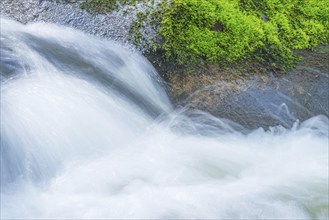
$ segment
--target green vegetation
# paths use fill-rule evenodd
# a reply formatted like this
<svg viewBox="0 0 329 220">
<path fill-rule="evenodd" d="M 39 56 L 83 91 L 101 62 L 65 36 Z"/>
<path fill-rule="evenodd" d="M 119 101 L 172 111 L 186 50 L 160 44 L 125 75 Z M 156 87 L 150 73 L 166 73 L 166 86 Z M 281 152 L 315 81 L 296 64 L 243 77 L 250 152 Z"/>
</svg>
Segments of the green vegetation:
<svg viewBox="0 0 329 220">
<path fill-rule="evenodd" d="M 202 63 L 217 63 L 224 64 L 249 59 L 255 59 L 264 63 L 285 68 L 290 68 L 296 59 L 292 50 L 301 49 L 312 49 L 321 44 L 329 43 L 329 2 L 325 0 L 206 0 L 172 0 L 170 1 L 163 1 L 150 13 L 137 13 L 137 19 L 132 23 L 131 32 L 134 36 L 131 41 L 138 46 L 147 43 L 150 47 L 164 55 L 167 60 L 173 60 L 181 64 Z M 107 12 L 116 8 L 118 3 L 123 4 L 135 4 L 136 0 L 88 0 L 81 5 L 100 12 Z M 148 40 L 142 34 L 147 20 L 151 26 L 158 34 L 159 38 Z"/>
<path fill-rule="evenodd" d="M 262 46 L 261 38 L 265 37 L 260 25 L 261 21 L 252 16 L 242 12 L 239 8 L 238 2 L 234 2 L 226 0 L 215 0 L 205 1 L 191 0 L 187 1 L 181 0 L 173 0 L 164 8 L 162 16 L 161 26 L 159 30 L 160 35 L 164 37 L 165 41 L 162 47 L 167 57 L 175 56 L 178 61 L 184 63 L 190 61 L 206 61 L 213 62 L 225 60 L 231 62 L 246 57 L 246 55 Z"/>
<path fill-rule="evenodd" d="M 225 63 L 250 58 L 254 58 L 273 65 L 278 65 L 288 68 L 294 63 L 293 49 L 312 48 L 316 47 L 320 43 L 327 43 L 329 34 L 328 1 L 324 0 L 288 0 L 284 1 L 278 0 L 210 0 L 206 1 L 194 0 L 172 0 L 162 8 L 161 25 L 159 33 L 165 40 L 161 47 L 168 58 L 172 57 L 182 63 L 191 62 L 220 62 Z"/>
</svg>

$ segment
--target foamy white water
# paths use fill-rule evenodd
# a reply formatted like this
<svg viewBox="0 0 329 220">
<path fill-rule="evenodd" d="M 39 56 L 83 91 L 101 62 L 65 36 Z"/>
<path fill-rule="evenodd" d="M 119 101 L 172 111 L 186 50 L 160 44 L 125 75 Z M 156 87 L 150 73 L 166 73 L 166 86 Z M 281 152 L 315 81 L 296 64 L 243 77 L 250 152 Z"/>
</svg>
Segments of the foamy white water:
<svg viewBox="0 0 329 220">
<path fill-rule="evenodd" d="M 154 69 L 144 58 L 111 43 L 88 36 L 70 29 L 47 24 L 36 24 L 24 26 L 2 18 L 1 23 L 2 60 L 1 105 L 1 218 L 47 219 L 52 218 L 90 219 L 111 218 L 167 218 L 286 219 L 319 219 L 328 218 L 328 137 L 329 123 L 327 117 L 319 115 L 301 123 L 297 122 L 290 130 L 279 126 L 265 130 L 261 128 L 251 131 L 247 131 L 230 121 L 216 118 L 202 112 L 189 112 L 173 109 Z"/>
</svg>

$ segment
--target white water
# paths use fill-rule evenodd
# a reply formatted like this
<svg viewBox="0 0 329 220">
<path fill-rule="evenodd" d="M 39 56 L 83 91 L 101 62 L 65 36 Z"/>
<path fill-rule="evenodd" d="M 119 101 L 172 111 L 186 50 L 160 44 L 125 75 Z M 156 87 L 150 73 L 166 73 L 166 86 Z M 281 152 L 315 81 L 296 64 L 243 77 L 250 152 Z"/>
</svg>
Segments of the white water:
<svg viewBox="0 0 329 220">
<path fill-rule="evenodd" d="M 1 218 L 41 219 L 58 218 L 72 219 L 93 218 L 200 218 L 253 219 L 260 218 L 283 219 L 328 218 L 328 117 L 316 116 L 302 123 L 296 122 L 293 128 L 273 127 L 266 131 L 262 128 L 248 132 L 232 122 L 216 118 L 201 112 L 188 112 L 172 109 L 167 96 L 159 84 L 159 80 L 153 68 L 141 57 L 112 44 L 69 29 L 47 24 L 23 25 L 1 18 L 1 42 L 11 49 L 6 52 L 18 60 L 17 73 L 2 77 L 1 90 Z"/>
</svg>

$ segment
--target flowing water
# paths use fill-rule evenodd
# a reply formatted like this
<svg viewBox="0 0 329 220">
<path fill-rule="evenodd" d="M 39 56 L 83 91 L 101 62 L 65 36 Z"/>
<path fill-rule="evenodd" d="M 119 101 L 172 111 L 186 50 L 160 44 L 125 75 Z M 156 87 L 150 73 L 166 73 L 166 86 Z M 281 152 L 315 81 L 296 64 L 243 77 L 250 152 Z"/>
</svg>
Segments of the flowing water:
<svg viewBox="0 0 329 220">
<path fill-rule="evenodd" d="M 296 121 L 290 129 L 280 126 L 248 130 L 229 120 L 214 117 L 201 111 L 189 111 L 172 107 L 156 71 L 143 57 L 107 41 L 101 40 L 64 27 L 41 23 L 25 26 L 1 17 L 1 218 L 41 219 L 58 218 L 72 219 L 93 218 L 200 218 L 253 219 L 257 218 L 286 219 L 328 218 L 328 116 L 316 115 L 303 122 Z"/>
</svg>

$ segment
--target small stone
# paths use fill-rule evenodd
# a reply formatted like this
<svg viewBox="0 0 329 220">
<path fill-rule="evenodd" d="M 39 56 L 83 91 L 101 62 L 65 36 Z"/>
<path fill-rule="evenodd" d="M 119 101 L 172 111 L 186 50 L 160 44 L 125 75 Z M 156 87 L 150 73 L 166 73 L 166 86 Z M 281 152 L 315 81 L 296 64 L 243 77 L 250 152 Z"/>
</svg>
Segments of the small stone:
<svg viewBox="0 0 329 220">
<path fill-rule="evenodd" d="M 262 16 L 262 20 L 266 22 L 268 22 L 268 19 L 266 15 L 262 13 L 261 16 Z"/>
</svg>

